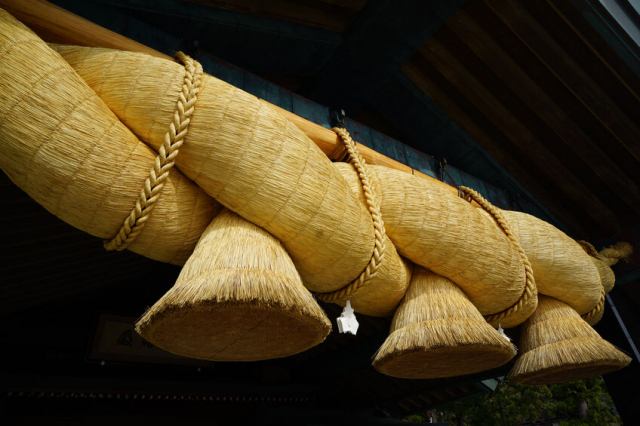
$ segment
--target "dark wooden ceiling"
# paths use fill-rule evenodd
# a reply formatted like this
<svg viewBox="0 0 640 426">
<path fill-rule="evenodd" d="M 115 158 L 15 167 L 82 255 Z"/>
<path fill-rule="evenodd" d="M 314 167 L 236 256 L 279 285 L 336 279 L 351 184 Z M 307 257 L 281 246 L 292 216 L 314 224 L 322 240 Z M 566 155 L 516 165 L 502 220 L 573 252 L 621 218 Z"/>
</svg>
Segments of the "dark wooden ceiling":
<svg viewBox="0 0 640 426">
<path fill-rule="evenodd" d="M 252 15 L 325 29 L 330 31 L 343 32 L 351 21 L 364 6 L 367 0 L 272 0 L 268 1 L 256 0 L 187 0 L 192 2 L 214 7 Z"/>
<path fill-rule="evenodd" d="M 528 1 L 512 2 L 469 0 L 402 67 L 403 73 L 431 98 L 578 236 L 597 239 L 619 233 L 623 228 L 637 223 L 640 212 L 640 120 L 640 80 L 584 20 L 568 1 Z"/>
</svg>

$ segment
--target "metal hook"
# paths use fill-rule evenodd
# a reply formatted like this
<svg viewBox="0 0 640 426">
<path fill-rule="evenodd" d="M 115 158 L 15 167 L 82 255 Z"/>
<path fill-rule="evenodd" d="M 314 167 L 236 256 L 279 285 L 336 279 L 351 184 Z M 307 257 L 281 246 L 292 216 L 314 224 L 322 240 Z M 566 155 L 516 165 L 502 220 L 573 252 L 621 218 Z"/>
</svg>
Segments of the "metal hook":
<svg viewBox="0 0 640 426">
<path fill-rule="evenodd" d="M 344 110 L 340 108 L 339 112 L 338 110 L 331 110 L 330 114 L 331 118 L 332 127 L 346 128 L 345 119 L 346 115 Z"/>
</svg>

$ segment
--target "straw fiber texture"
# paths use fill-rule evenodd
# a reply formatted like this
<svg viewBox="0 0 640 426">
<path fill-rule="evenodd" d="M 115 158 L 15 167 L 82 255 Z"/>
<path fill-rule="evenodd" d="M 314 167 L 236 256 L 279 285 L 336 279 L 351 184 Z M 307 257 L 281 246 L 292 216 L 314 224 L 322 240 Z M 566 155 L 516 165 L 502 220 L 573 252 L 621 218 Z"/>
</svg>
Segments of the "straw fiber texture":
<svg viewBox="0 0 640 426">
<path fill-rule="evenodd" d="M 609 265 L 604 262 L 603 259 L 593 245 L 586 241 L 578 240 L 577 242 L 590 257 L 594 265 L 597 269 L 600 277 L 601 283 L 606 293 L 610 292 L 615 283 L 615 276 Z"/>
<path fill-rule="evenodd" d="M 508 309 L 519 301 L 525 289 L 525 268 L 516 248 L 488 214 L 427 180 L 381 166 L 368 166 L 370 174 L 378 193 L 387 233 L 401 255 L 450 279 L 460 286 L 475 306 L 485 315 L 498 313 Z M 522 310 L 503 322 L 503 326 L 512 327 L 524 321 L 535 310 L 535 296 Z M 336 163 L 335 167 L 341 172 L 355 193 L 360 191 L 357 176 L 350 166 Z"/>
<path fill-rule="evenodd" d="M 604 314 L 606 302 L 605 296 L 606 294 L 603 287 L 601 290 L 601 296 L 599 301 L 597 305 L 589 312 L 581 316 L 582 319 L 586 321 L 589 325 L 593 326 L 599 322 L 602 318 Z"/>
<path fill-rule="evenodd" d="M 605 293 L 609 293 L 614 286 L 615 282 L 615 275 L 610 266 L 601 260 L 597 258 L 591 257 L 591 260 L 598 272 L 602 286 L 604 289 Z"/>
<path fill-rule="evenodd" d="M 304 133 L 265 102 L 213 77 L 205 75 L 185 142 L 176 161 L 176 166 L 219 202 L 277 237 L 287 249 L 309 289 L 319 292 L 329 292 L 341 289 L 356 279 L 369 263 L 374 247 L 373 227 L 370 215 L 349 189 L 330 161 Z M 171 121 L 184 77 L 184 69 L 176 63 L 142 54 L 104 49 L 63 46 L 55 47 L 125 124 L 139 137 L 157 150 Z"/>
<path fill-rule="evenodd" d="M 396 377 L 418 379 L 458 376 L 477 372 L 497 367 L 509 361 L 516 353 L 515 347 L 490 326 L 461 290 L 453 282 L 426 269 L 416 265 L 411 283 L 403 301 L 397 310 L 391 325 L 391 333 L 376 355 L 373 365 L 381 373 Z"/>
<path fill-rule="evenodd" d="M 331 324 L 311 294 L 303 285 L 301 279 L 285 249 L 272 235 L 224 208 L 203 234 L 193 254 L 184 267 L 176 283 L 137 323 L 137 331 L 150 342 L 172 353 L 195 358 L 219 361 L 251 361 L 289 356 L 321 343 L 331 330 Z"/>
<path fill-rule="evenodd" d="M 615 276 L 611 268 L 621 260 L 625 260 L 633 251 L 631 244 L 624 242 L 619 242 L 612 246 L 605 248 L 598 252 L 593 245 L 585 241 L 577 241 L 589 256 L 598 271 L 602 286 L 599 302 L 593 310 L 581 316 L 588 323 L 593 326 L 602 318 L 605 306 L 605 294 L 611 291 L 615 283 Z"/>
<path fill-rule="evenodd" d="M 600 259 L 608 265 L 612 266 L 616 264 L 621 260 L 626 261 L 629 256 L 633 253 L 633 248 L 631 244 L 627 242 L 621 241 L 609 247 L 604 248 L 598 253 Z"/>
<path fill-rule="evenodd" d="M 179 52 L 175 55 L 185 66 L 186 72 L 183 87 L 183 91 L 174 114 L 174 119 L 165 135 L 164 142 L 160 148 L 156 157 L 152 168 L 136 203 L 130 214 L 125 220 L 120 230 L 114 238 L 103 243 L 107 250 L 123 250 L 134 241 L 143 229 L 159 198 L 170 171 L 173 167 L 180 148 L 188 131 L 191 116 L 195 108 L 203 71 L 201 65 L 183 53 Z"/>
<path fill-rule="evenodd" d="M 358 177 L 360 184 L 355 192 L 363 204 L 370 212 L 374 223 L 376 247 L 370 263 L 357 280 L 342 290 L 328 294 L 317 294 L 318 299 L 329 301 L 345 306 L 346 300 L 350 299 L 352 308 L 357 312 L 373 316 L 391 316 L 404 295 L 411 277 L 412 265 L 399 256 L 394 245 L 387 237 L 383 219 L 380 212 L 380 208 L 375 186 L 369 176 L 368 168 L 365 161 L 359 153 L 355 143 L 346 129 L 336 128 L 333 130 L 340 135 L 349 153 L 349 163 Z"/>
<path fill-rule="evenodd" d="M 523 314 L 529 314 L 533 312 L 534 306 L 537 306 L 537 290 L 531 265 L 525 253 L 514 234 L 510 226 L 502 214 L 500 209 L 495 207 L 478 192 L 468 187 L 460 186 L 458 189 L 465 200 L 476 203 L 493 218 L 496 223 L 509 239 L 517 250 L 522 261 L 525 271 L 525 287 L 523 293 L 517 303 L 513 305 L 508 309 L 499 313 L 484 317 L 491 325 L 498 326 L 502 321 L 507 325 L 514 321 L 514 317 L 522 317 Z"/>
<path fill-rule="evenodd" d="M 631 359 L 599 336 L 597 332 L 584 321 L 573 308 L 558 300 L 548 296 L 540 295 L 538 309 L 523 325 L 520 346 L 521 354 L 509 375 L 509 379 L 517 383 L 531 385 L 540 385 L 585 379 L 617 370 L 629 364 Z"/>
<path fill-rule="evenodd" d="M 602 286 L 599 273 L 593 262 L 578 243 L 550 224 L 526 213 L 503 210 L 503 214 L 511 226 L 532 265 L 539 293 L 551 296 L 568 304 L 576 310 L 581 315 L 590 312 L 598 303 L 600 299 Z"/>
<path fill-rule="evenodd" d="M 134 205 L 157 155 L 132 134 L 63 59 L 34 34 L 0 8 L 0 144 L 2 151 L 0 166 L 13 182 L 53 214 L 75 227 L 103 239 L 114 237 Z M 183 264 L 193 250 L 200 235 L 216 212 L 217 203 L 176 170 L 172 170 L 166 180 L 160 197 L 142 232 L 130 246 L 130 250 L 160 261 Z"/>
</svg>

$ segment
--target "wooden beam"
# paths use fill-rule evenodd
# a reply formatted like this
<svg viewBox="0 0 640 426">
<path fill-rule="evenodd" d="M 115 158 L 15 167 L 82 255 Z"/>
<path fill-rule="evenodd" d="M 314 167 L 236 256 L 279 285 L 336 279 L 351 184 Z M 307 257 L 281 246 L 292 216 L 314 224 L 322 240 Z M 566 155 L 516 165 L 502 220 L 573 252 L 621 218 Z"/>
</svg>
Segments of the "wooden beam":
<svg viewBox="0 0 640 426">
<path fill-rule="evenodd" d="M 566 143 L 574 153 L 586 163 L 594 173 L 600 177 L 606 185 L 640 215 L 640 187 L 635 181 L 628 177 L 618 165 L 608 157 L 607 153 L 588 135 L 549 96 L 546 92 L 537 85 L 528 75 L 482 28 L 474 19 L 461 9 L 447 22 L 447 25 L 519 98 L 529 106 L 532 111 L 548 124 L 555 134 Z"/>
<path fill-rule="evenodd" d="M 26 25 L 46 41 L 67 44 L 117 49 L 143 53 L 170 60 L 174 60 L 166 55 L 69 12 L 44 0 L 0 0 L 0 6 Z M 342 143 L 337 135 L 332 131 L 281 108 L 272 105 L 302 130 L 327 155 L 332 154 Z M 415 175 L 430 181 L 457 194 L 457 189 L 377 152 L 361 144 L 357 144 L 360 152 L 367 162 L 374 165 L 381 165 Z"/>
<path fill-rule="evenodd" d="M 626 148 L 636 159 L 640 161 L 640 130 L 606 93 L 571 57 L 535 20 L 519 2 L 506 2 L 499 0 L 483 0 L 491 9 L 531 51 L 535 55 L 548 67 L 583 104 Z"/>
<path fill-rule="evenodd" d="M 0 0 L 0 6 L 27 26 L 45 40 L 53 43 L 70 44 L 100 47 L 139 52 L 158 57 L 171 58 L 149 47 L 99 26 L 64 9 L 43 0 Z"/>
<path fill-rule="evenodd" d="M 316 143 L 325 154 L 329 155 L 337 149 L 342 143 L 336 133 L 317 124 L 309 121 L 291 112 L 274 105 L 272 106 L 281 112 L 289 120 L 303 130 L 308 137 Z M 423 178 L 431 181 L 437 185 L 457 193 L 457 189 L 441 181 L 435 179 L 413 168 L 391 158 L 387 157 L 364 145 L 356 142 L 359 151 L 366 160 L 367 164 L 384 166 Z"/>
<path fill-rule="evenodd" d="M 532 194 L 544 204 L 565 224 L 578 235 L 586 237 L 590 235 L 589 229 L 581 225 L 576 219 L 576 214 L 564 208 L 557 198 L 549 192 L 551 188 L 540 183 L 540 179 L 534 176 L 520 165 L 520 161 L 508 153 L 496 139 L 486 132 L 482 125 L 478 123 L 444 92 L 439 85 L 423 72 L 415 60 L 410 60 L 403 66 L 402 71 L 410 80 L 437 104 L 449 115 L 456 118 L 457 123 L 475 140 L 494 157 L 496 161 L 504 166 L 506 170 L 519 180 Z"/>
<path fill-rule="evenodd" d="M 466 98 L 512 141 L 522 151 L 523 155 L 518 161 L 529 161 L 545 174 L 552 177 L 555 183 L 591 217 L 599 224 L 603 226 L 618 222 L 616 215 L 597 197 L 590 190 L 586 185 L 566 169 L 566 165 L 557 159 L 554 154 L 538 141 L 525 125 L 516 117 L 486 88 L 438 41 L 437 37 L 433 37 L 418 50 L 424 57 L 461 92 L 465 94 Z"/>
</svg>

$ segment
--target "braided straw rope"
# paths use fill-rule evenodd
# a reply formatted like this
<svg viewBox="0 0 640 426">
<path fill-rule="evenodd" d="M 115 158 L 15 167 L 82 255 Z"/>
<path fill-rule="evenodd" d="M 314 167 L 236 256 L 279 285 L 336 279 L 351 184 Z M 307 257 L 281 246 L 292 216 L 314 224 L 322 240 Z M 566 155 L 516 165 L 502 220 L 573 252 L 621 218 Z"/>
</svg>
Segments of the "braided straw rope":
<svg viewBox="0 0 640 426">
<path fill-rule="evenodd" d="M 590 311 L 581 317 L 586 321 L 595 316 L 604 309 L 605 301 L 605 291 L 603 286 L 599 301 L 595 307 Z M 578 240 L 577 243 L 580 244 L 587 254 L 599 260 L 603 261 L 602 257 L 591 243 L 583 240 Z"/>
<path fill-rule="evenodd" d="M 353 164 L 358 174 L 363 190 L 370 214 L 373 220 L 375 241 L 374 250 L 371 259 L 365 269 L 355 281 L 340 290 L 328 293 L 316 293 L 316 296 L 321 300 L 328 302 L 333 302 L 348 298 L 372 278 L 378 270 L 385 256 L 386 238 L 386 232 L 380 210 L 380 206 L 375 193 L 375 188 L 370 180 L 365 161 L 360 154 L 355 143 L 348 132 L 345 128 L 333 128 L 332 130 L 340 136 L 349 154 L 349 162 Z"/>
<path fill-rule="evenodd" d="M 623 242 L 619 242 L 598 252 L 593 245 L 583 240 L 577 241 L 589 255 L 601 261 L 606 265 L 610 267 L 616 264 L 621 260 L 625 260 L 632 252 L 632 247 L 629 243 Z M 606 291 L 603 285 L 603 288 L 599 302 L 593 310 L 581 316 L 584 320 L 588 320 L 598 314 L 604 309 L 605 301 L 605 295 Z"/>
<path fill-rule="evenodd" d="M 173 120 L 156 157 L 154 164 L 146 180 L 134 207 L 124 222 L 117 235 L 112 239 L 104 242 L 105 250 L 124 250 L 142 231 L 160 195 L 170 171 L 173 167 L 180 148 L 187 134 L 190 121 L 200 89 L 203 70 L 200 63 L 181 52 L 177 52 L 175 56 L 185 67 L 185 74 L 183 87 L 177 105 Z"/>
<path fill-rule="evenodd" d="M 534 297 L 537 293 L 532 267 L 522 247 L 512 231 L 510 226 L 500 211 L 473 189 L 462 186 L 458 188 L 464 195 L 464 199 L 470 202 L 474 201 L 493 217 L 497 224 L 516 248 L 521 258 L 524 265 L 526 277 L 524 290 L 521 296 L 517 302 L 509 308 L 501 312 L 494 314 L 485 316 L 486 321 L 491 323 L 500 321 L 514 314 L 525 305 L 530 298 Z"/>
<path fill-rule="evenodd" d="M 601 292 L 601 295 L 598 304 L 589 312 L 581 316 L 586 321 L 593 317 L 597 316 L 604 308 L 605 302 L 605 292 L 604 287 Z"/>
</svg>

